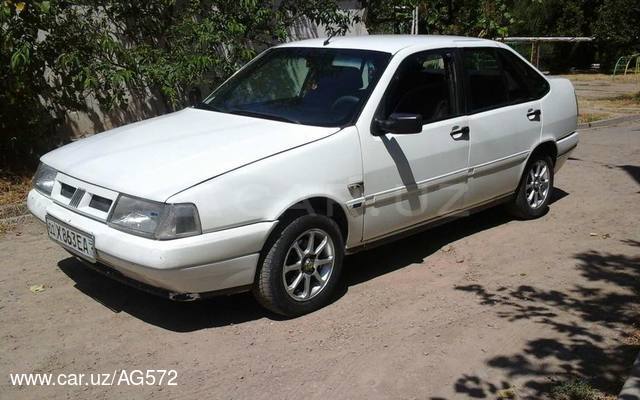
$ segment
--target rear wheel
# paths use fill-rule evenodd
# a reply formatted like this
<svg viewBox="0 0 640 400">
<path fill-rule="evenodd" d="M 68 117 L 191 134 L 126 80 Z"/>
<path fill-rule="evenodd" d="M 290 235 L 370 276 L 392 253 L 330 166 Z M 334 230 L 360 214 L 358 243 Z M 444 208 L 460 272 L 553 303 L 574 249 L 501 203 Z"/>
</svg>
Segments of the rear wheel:
<svg viewBox="0 0 640 400">
<path fill-rule="evenodd" d="M 292 317 L 312 312 L 324 306 L 330 301 L 338 282 L 341 271 L 344 254 L 343 239 L 337 224 L 329 218 L 321 215 L 306 215 L 295 219 L 282 230 L 274 234 L 266 246 L 253 291 L 255 297 L 263 306 L 276 313 Z"/>
<path fill-rule="evenodd" d="M 530 160 L 525 169 L 524 174 L 517 189 L 515 198 L 509 206 L 509 210 L 514 216 L 524 219 L 533 219 L 544 215 L 547 210 L 548 205 L 553 188 L 553 164 L 551 158 L 547 156 L 539 156 Z"/>
</svg>

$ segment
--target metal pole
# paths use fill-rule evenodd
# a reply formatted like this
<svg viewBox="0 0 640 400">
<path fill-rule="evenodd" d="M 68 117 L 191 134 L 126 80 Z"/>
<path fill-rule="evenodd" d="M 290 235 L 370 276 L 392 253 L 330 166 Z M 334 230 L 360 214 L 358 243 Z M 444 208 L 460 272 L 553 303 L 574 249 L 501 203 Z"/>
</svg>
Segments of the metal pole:
<svg viewBox="0 0 640 400">
<path fill-rule="evenodd" d="M 531 47 L 531 53 L 530 62 L 537 68 L 539 68 L 540 56 L 540 41 L 534 40 L 531 41 L 532 44 Z"/>
<path fill-rule="evenodd" d="M 534 40 L 533 42 L 532 40 L 531 45 L 530 60 L 531 64 L 534 64 L 535 45 L 535 44 Z"/>
<path fill-rule="evenodd" d="M 412 15 L 411 34 L 413 35 L 417 35 L 419 31 L 418 24 L 418 19 L 419 21 L 418 14 L 418 7 L 417 5 L 413 11 L 412 9 Z"/>
</svg>

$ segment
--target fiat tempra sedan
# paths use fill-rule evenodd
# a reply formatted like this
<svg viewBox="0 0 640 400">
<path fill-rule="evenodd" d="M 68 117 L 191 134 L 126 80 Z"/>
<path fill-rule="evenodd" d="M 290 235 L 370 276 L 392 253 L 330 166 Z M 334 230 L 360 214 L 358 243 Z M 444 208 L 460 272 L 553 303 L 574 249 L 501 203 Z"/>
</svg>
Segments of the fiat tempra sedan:
<svg viewBox="0 0 640 400">
<path fill-rule="evenodd" d="M 43 156 L 27 201 L 30 211 L 46 224 L 49 236 L 82 261 L 112 277 L 175 300 L 191 300 L 214 294 L 249 291 L 268 309 L 287 316 L 306 314 L 327 304 L 338 285 L 345 255 L 449 218 L 502 202 L 520 219 L 536 218 L 546 212 L 555 174 L 578 143 L 576 98 L 568 79 L 547 78 L 505 44 L 473 38 L 430 36 L 366 36 L 311 40 L 289 43 L 267 50 L 227 80 L 198 106 L 114 129 L 61 147 Z"/>
</svg>

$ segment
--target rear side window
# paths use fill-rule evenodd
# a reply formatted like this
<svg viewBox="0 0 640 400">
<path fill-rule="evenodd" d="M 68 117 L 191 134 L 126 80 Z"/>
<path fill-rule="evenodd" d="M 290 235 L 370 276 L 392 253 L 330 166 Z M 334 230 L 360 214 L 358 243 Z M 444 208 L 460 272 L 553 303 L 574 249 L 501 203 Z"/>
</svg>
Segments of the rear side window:
<svg viewBox="0 0 640 400">
<path fill-rule="evenodd" d="M 508 95 L 510 103 L 516 103 L 538 99 L 544 96 L 549 91 L 549 83 L 542 77 L 531 67 L 513 53 L 505 49 L 498 49 L 498 51 L 503 68 L 507 87 Z"/>
<path fill-rule="evenodd" d="M 470 112 L 477 112 L 494 108 L 507 104 L 509 101 L 506 85 L 501 72 L 500 63 L 494 48 L 467 48 L 463 50 L 463 62 L 465 78 L 468 89 L 467 91 L 470 97 L 469 102 Z"/>
<path fill-rule="evenodd" d="M 400 65 L 393 78 L 385 95 L 380 112 L 385 119 L 392 113 L 402 113 L 421 114 L 424 123 L 432 122 L 452 117 L 456 114 L 454 98 L 453 72 L 453 60 L 450 53 L 435 51 L 417 53 L 407 57 Z"/>
</svg>

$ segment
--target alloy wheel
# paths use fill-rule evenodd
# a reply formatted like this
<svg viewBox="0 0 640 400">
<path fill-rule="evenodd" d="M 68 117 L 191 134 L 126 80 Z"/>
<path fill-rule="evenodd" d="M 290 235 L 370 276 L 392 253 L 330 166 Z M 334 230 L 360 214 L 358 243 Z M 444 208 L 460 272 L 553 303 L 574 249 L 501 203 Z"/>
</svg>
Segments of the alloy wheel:
<svg viewBox="0 0 640 400">
<path fill-rule="evenodd" d="M 543 160 L 538 160 L 532 164 L 527 175 L 526 181 L 525 192 L 526 200 L 529 206 L 533 209 L 537 209 L 543 204 L 544 204 L 549 194 L 550 184 L 550 172 L 547 163 Z"/>
<path fill-rule="evenodd" d="M 287 294 L 296 301 L 306 301 L 318 295 L 326 286 L 334 269 L 335 255 L 335 249 L 333 241 L 327 233 L 319 229 L 309 229 L 300 235 L 291 245 L 287 252 L 283 267 L 282 278 Z"/>
</svg>

